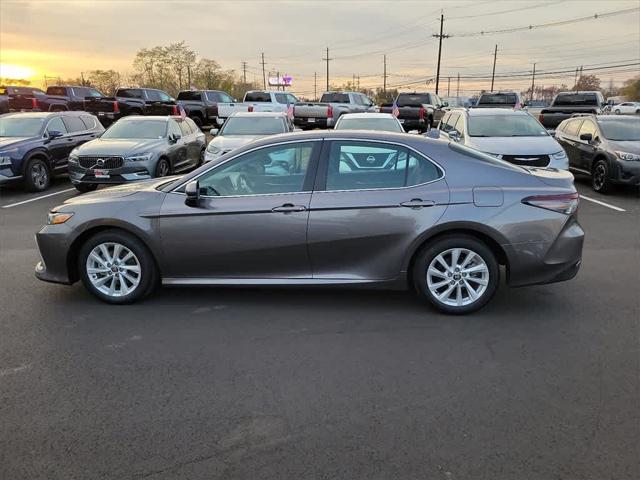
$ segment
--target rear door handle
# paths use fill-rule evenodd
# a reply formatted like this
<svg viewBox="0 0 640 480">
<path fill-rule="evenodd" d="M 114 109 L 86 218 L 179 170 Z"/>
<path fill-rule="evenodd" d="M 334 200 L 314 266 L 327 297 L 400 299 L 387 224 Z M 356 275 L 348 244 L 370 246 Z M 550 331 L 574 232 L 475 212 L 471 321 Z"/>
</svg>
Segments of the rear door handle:
<svg viewBox="0 0 640 480">
<path fill-rule="evenodd" d="M 298 212 L 305 211 L 307 207 L 300 205 L 295 205 L 288 203 L 287 203 L 280 206 L 274 207 L 271 212 L 279 212 L 283 213 L 294 212 Z"/>
<path fill-rule="evenodd" d="M 400 206 L 410 208 L 416 208 L 431 207 L 435 206 L 435 202 L 431 200 L 424 200 L 417 198 L 416 198 L 409 201 L 402 202 L 401 201 Z"/>
</svg>

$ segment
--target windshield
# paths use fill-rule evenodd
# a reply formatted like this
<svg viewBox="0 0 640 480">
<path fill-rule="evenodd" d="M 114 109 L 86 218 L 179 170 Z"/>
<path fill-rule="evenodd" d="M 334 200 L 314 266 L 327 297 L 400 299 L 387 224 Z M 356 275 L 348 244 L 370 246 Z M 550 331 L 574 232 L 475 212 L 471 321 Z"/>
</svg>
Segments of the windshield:
<svg viewBox="0 0 640 480">
<path fill-rule="evenodd" d="M 167 120 L 142 120 L 137 119 L 120 121 L 113 124 L 109 129 L 105 131 L 101 138 L 124 139 L 157 139 L 166 137 L 167 124 Z"/>
<path fill-rule="evenodd" d="M 599 122 L 600 127 L 605 138 L 614 141 L 640 141 L 640 118 L 634 119 L 609 119 Z"/>
<path fill-rule="evenodd" d="M 596 94 L 558 94 L 556 98 L 553 103 L 554 106 L 574 106 L 578 105 L 593 106 L 597 106 L 598 104 L 597 98 Z"/>
<path fill-rule="evenodd" d="M 460 144 L 451 142 L 448 146 L 452 150 L 460 154 L 480 160 L 485 162 L 520 171 L 527 171 L 524 168 L 480 151 Z"/>
<path fill-rule="evenodd" d="M 545 129 L 539 122 L 529 115 L 485 115 L 481 116 L 470 116 L 468 120 L 468 132 L 471 137 L 514 137 L 537 136 L 547 136 L 548 134 Z"/>
<path fill-rule="evenodd" d="M 0 117 L 0 137 L 28 137 L 39 136 L 45 119 L 43 118 L 35 118 L 13 117 Z"/>
<path fill-rule="evenodd" d="M 488 104 L 495 105 L 493 104 L 504 105 L 515 106 L 517 102 L 517 98 L 515 94 L 482 94 L 478 102 L 478 105 Z"/>
<path fill-rule="evenodd" d="M 285 125 L 281 117 L 264 117 L 260 118 L 256 117 L 229 117 L 225 123 L 219 135 L 269 135 L 285 132 Z"/>
<path fill-rule="evenodd" d="M 397 120 L 390 118 L 346 118 L 342 117 L 339 121 L 335 129 L 340 130 L 371 130 L 397 132 L 404 132 Z"/>
</svg>

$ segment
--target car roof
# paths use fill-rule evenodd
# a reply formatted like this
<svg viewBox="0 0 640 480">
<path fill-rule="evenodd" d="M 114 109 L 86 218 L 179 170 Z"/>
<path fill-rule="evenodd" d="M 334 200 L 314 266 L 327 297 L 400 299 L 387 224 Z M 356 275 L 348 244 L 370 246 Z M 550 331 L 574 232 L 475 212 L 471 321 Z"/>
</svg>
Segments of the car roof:
<svg viewBox="0 0 640 480">
<path fill-rule="evenodd" d="M 235 117 L 252 117 L 252 118 L 256 117 L 279 118 L 288 116 L 283 112 L 233 112 L 228 118 Z"/>
<path fill-rule="evenodd" d="M 640 118 L 636 116 L 611 115 L 610 115 L 592 115 L 598 122 L 621 121 L 632 122 L 636 122 L 640 121 Z"/>
<path fill-rule="evenodd" d="M 117 121 L 127 120 L 125 121 L 134 121 L 157 120 L 163 120 L 168 121 L 169 117 L 175 120 L 182 120 L 182 117 L 178 116 L 165 115 L 165 116 L 160 115 L 148 116 L 133 115 L 129 116 L 126 116 Z"/>
<path fill-rule="evenodd" d="M 370 112 L 368 113 L 350 113 L 341 115 L 340 119 L 341 118 L 357 119 L 366 118 L 389 119 L 395 119 L 392 114 L 386 113 L 382 113 Z"/>
<path fill-rule="evenodd" d="M 56 112 L 19 112 L 9 113 L 2 116 L 7 117 L 12 116 L 18 116 L 24 118 L 47 118 L 61 115 L 70 116 L 91 115 L 90 113 L 83 111 L 60 111 Z"/>
<path fill-rule="evenodd" d="M 469 115 L 473 117 L 486 116 L 491 116 L 500 115 L 507 116 L 511 115 L 514 116 L 518 116 L 531 115 L 525 110 L 521 110 L 510 108 L 493 108 L 489 109 L 479 108 L 474 108 L 466 110 Z"/>
</svg>

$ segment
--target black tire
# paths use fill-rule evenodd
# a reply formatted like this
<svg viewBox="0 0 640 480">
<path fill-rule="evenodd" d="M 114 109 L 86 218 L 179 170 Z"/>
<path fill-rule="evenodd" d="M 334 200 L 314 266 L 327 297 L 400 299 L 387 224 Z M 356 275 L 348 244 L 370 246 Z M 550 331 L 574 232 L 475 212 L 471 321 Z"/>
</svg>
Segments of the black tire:
<svg viewBox="0 0 640 480">
<path fill-rule="evenodd" d="M 593 190 L 599 193 L 604 194 L 609 193 L 612 189 L 612 184 L 608 164 L 605 159 L 599 159 L 594 163 L 592 170 L 591 182 Z"/>
<path fill-rule="evenodd" d="M 91 192 L 96 190 L 98 186 L 97 184 L 75 184 L 74 186 L 78 192 L 82 193 L 86 193 Z"/>
<path fill-rule="evenodd" d="M 107 230 L 98 233 L 87 240 L 80 249 L 78 257 L 78 273 L 85 288 L 102 301 L 113 304 L 126 304 L 134 302 L 153 292 L 160 282 L 159 272 L 152 256 L 147 247 L 137 238 L 121 230 Z M 140 266 L 140 279 L 136 288 L 126 295 L 113 297 L 101 292 L 91 281 L 87 272 L 87 259 L 94 248 L 103 243 L 117 243 L 129 249 L 136 256 Z"/>
<path fill-rule="evenodd" d="M 621 114 L 621 111 L 618 109 L 617 109 L 613 112 L 617 115 Z"/>
<path fill-rule="evenodd" d="M 412 273 L 414 285 L 419 296 L 425 299 L 439 311 L 449 314 L 466 314 L 477 311 L 488 303 L 496 292 L 500 279 L 500 271 L 498 262 L 495 255 L 487 245 L 473 236 L 458 234 L 438 238 L 426 245 L 420 252 L 415 260 Z M 462 301 L 466 295 L 467 303 L 463 305 L 450 305 L 437 298 L 430 289 L 427 282 L 427 269 L 438 255 L 444 254 L 445 258 L 451 258 L 447 252 L 453 249 L 466 249 L 476 254 L 485 263 L 487 272 L 486 287 L 475 301 L 468 302 L 472 297 L 463 285 L 468 284 L 468 280 L 472 279 L 478 273 L 469 273 L 462 278 L 462 272 L 456 273 L 451 271 L 451 276 L 447 273 L 441 276 L 446 283 L 436 293 L 444 294 L 448 288 L 454 286 L 453 294 L 458 286 L 449 282 L 466 282 L 461 285 Z M 467 256 L 460 256 L 459 262 Z M 476 265 L 474 259 L 470 265 Z"/>
<path fill-rule="evenodd" d="M 431 117 L 427 117 L 427 119 L 424 132 L 422 133 L 430 131 L 433 126 L 433 118 Z"/>
<path fill-rule="evenodd" d="M 206 148 L 203 148 L 200 153 L 200 156 L 197 163 L 196 168 L 199 167 L 203 164 L 204 164 Z"/>
<path fill-rule="evenodd" d="M 199 129 L 202 129 L 203 123 L 202 117 L 199 116 L 199 115 L 195 115 L 191 117 L 190 117 Z"/>
<path fill-rule="evenodd" d="M 157 163 L 155 173 L 155 177 L 158 178 L 170 175 L 171 171 L 171 167 L 170 164 L 166 158 L 160 158 Z"/>
<path fill-rule="evenodd" d="M 24 175 L 24 180 L 25 190 L 32 192 L 42 192 L 49 188 L 51 181 L 51 172 L 48 163 L 42 158 L 37 157 L 29 160 L 25 168 Z"/>
</svg>

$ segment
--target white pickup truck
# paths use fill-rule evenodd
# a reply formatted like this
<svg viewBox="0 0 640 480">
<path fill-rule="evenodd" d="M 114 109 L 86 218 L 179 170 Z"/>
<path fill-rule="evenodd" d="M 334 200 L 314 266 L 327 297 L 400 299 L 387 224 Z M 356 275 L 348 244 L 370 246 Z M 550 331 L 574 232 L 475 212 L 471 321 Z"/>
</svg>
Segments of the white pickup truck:
<svg viewBox="0 0 640 480">
<path fill-rule="evenodd" d="M 238 112 L 280 112 L 287 113 L 293 109 L 293 105 L 299 101 L 293 94 L 281 91 L 275 91 L 256 90 L 246 92 L 242 103 L 218 103 L 218 111 L 217 122 L 219 126 L 222 126 L 227 118 L 232 114 Z"/>
</svg>

